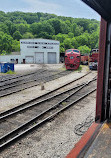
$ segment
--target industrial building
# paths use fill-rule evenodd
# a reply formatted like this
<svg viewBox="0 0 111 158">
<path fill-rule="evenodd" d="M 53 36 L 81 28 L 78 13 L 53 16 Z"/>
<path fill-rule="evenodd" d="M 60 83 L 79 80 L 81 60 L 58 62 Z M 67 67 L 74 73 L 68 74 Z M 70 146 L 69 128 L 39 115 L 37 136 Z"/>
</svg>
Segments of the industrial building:
<svg viewBox="0 0 111 158">
<path fill-rule="evenodd" d="M 43 39 L 21 39 L 20 42 L 20 54 L 18 55 L 12 54 L 14 55 L 4 55 L 0 56 L 0 62 L 13 62 L 21 64 L 21 63 L 34 64 L 32 63 L 39 64 L 58 64 L 60 59 L 59 60 L 60 56 L 59 48 L 60 46 L 60 42 L 55 40 Z"/>
</svg>

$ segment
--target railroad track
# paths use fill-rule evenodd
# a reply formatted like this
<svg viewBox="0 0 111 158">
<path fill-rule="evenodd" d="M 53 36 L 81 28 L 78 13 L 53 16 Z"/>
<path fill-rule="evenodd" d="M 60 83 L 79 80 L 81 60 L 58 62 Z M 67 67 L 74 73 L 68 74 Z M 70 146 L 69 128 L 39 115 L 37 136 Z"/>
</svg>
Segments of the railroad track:
<svg viewBox="0 0 111 158">
<path fill-rule="evenodd" d="M 23 80 L 28 81 L 26 80 L 30 81 L 29 80 L 33 81 L 31 80 L 33 76 L 33 78 L 35 78 L 39 75 L 45 72 L 45 73 L 49 73 L 50 75 L 50 72 L 53 73 L 58 71 L 49 71 L 45 69 L 44 70 L 40 69 L 35 72 L 29 74 L 21 75 L 17 75 L 13 77 L 14 76 L 12 76 L 8 78 L 8 76 L 5 77 L 7 78 L 1 81 L 0 82 L 0 87 L 12 84 L 20 81 L 25 81 Z"/>
<path fill-rule="evenodd" d="M 37 72 L 33 74 L 35 76 L 30 78 L 29 76 L 31 75 L 26 76 L 28 77 L 27 79 L 23 79 L 23 75 L 22 78 L 17 78 L 17 80 L 13 80 L 15 81 L 12 80 L 11 82 L 3 82 L 0 86 L 0 97 L 3 97 L 17 92 L 33 87 L 38 85 L 42 82 L 48 82 L 52 80 L 56 79 L 65 75 L 69 75 L 68 74 L 72 72 L 70 71 L 61 71 L 59 72 L 55 71 L 51 71 L 51 72 L 46 70 L 42 70 L 42 71 Z"/>
<path fill-rule="evenodd" d="M 32 130 L 36 128 L 41 126 L 43 124 L 53 118 L 61 112 L 65 110 L 79 101 L 84 98 L 88 95 L 96 90 L 96 78 L 94 78 L 89 81 L 85 82 L 75 86 L 72 89 L 72 83 L 65 89 L 63 87 L 55 92 L 48 94 L 38 98 L 39 100 L 34 103 L 30 104 L 29 103 L 18 107 L 19 108 L 14 108 L 5 112 L 0 114 L 0 131 L 1 129 L 0 136 L 0 149 L 2 149 L 6 147 L 7 145 L 30 132 Z"/>
<path fill-rule="evenodd" d="M 47 93 L 35 98 L 36 99 L 33 99 L 29 101 L 18 106 L 8 110 L 2 113 L 0 113 L 0 120 L 2 116 L 7 115 L 12 112 L 14 111 L 18 111 L 17 110 L 22 108 L 30 104 L 35 103 L 40 99 L 40 100 L 45 97 L 46 99 L 48 95 L 49 98 L 49 95 L 53 95 L 53 92 L 55 95 L 55 91 L 56 92 L 62 88 L 63 88 L 70 84 L 75 83 L 75 81 L 77 81 L 84 78 L 85 76 L 87 79 L 88 75 L 92 72 L 89 72 L 84 75 L 74 80 L 64 84 L 64 85 L 61 86 L 55 89 L 48 92 Z"/>
<path fill-rule="evenodd" d="M 26 75 L 23 75 L 19 77 L 18 76 L 15 78 L 12 79 L 8 78 L 10 79 L 5 81 L 1 83 L 0 84 L 0 91 L 3 90 L 5 90 L 9 88 L 15 87 L 15 86 L 30 82 L 33 80 L 29 78 L 31 78 L 35 76 L 35 78 L 37 74 L 37 76 L 40 75 L 42 73 L 43 73 L 47 70 L 40 70 L 42 71 L 38 71 L 34 73 Z"/>
<path fill-rule="evenodd" d="M 34 72 L 21 75 L 15 75 L 17 74 L 3 76 L 0 76 L 0 83 L 7 81 L 12 80 L 19 78 L 23 78 L 27 76 L 29 76 L 35 74 L 40 72 L 38 71 L 42 71 L 44 70 L 40 69 L 36 71 L 34 71 Z"/>
</svg>

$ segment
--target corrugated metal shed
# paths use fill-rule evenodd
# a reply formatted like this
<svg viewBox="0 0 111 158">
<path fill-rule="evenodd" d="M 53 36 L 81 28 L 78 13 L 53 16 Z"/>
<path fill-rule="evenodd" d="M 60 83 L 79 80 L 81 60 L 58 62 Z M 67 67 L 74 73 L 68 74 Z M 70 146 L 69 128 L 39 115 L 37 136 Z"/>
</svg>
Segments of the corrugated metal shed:
<svg viewBox="0 0 111 158">
<path fill-rule="evenodd" d="M 110 20 L 111 22 L 111 0 L 81 0 L 84 2 L 92 8 L 101 15 L 101 17 L 105 19 L 105 20 L 109 22 Z"/>
</svg>

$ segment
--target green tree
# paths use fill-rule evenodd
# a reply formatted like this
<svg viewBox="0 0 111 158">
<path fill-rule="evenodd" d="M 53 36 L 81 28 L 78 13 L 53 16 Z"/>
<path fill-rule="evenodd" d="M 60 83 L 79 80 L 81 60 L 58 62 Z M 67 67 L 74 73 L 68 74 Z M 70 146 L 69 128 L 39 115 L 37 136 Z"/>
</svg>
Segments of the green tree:
<svg viewBox="0 0 111 158">
<path fill-rule="evenodd" d="M 21 24 L 23 23 L 17 25 L 17 29 L 20 33 L 22 35 L 26 32 L 28 31 L 29 27 L 29 25 L 27 24 Z"/>
<path fill-rule="evenodd" d="M 66 23 L 61 21 L 60 26 L 60 32 L 64 34 L 68 34 L 70 32 L 70 28 Z"/>
<path fill-rule="evenodd" d="M 42 30 L 42 23 L 34 23 L 30 25 L 30 29 L 33 34 L 34 35 L 35 35 L 39 34 Z"/>
<path fill-rule="evenodd" d="M 81 54 L 89 54 L 91 50 L 88 46 L 85 45 L 83 46 L 78 47 L 78 50 L 80 50 Z"/>
<path fill-rule="evenodd" d="M 74 34 L 70 32 L 69 31 L 68 36 L 69 38 L 73 38 L 74 36 Z"/>
<path fill-rule="evenodd" d="M 46 21 L 45 20 L 42 24 L 42 28 L 41 28 L 43 32 L 46 32 L 50 35 L 54 35 L 55 33 L 55 31 L 50 23 Z"/>
<path fill-rule="evenodd" d="M 73 47 L 73 48 L 77 49 L 79 45 L 75 37 L 71 39 L 71 44 Z"/>
<path fill-rule="evenodd" d="M 46 32 L 40 32 L 42 33 L 38 33 L 40 34 L 36 36 L 40 38 L 50 39 L 53 37 Z"/>
<path fill-rule="evenodd" d="M 82 27 L 83 27 L 84 31 L 83 29 L 84 33 L 87 29 L 88 31 L 89 25 L 91 22 L 91 20 L 87 19 L 77 18 L 74 20 L 76 24 Z"/>
<path fill-rule="evenodd" d="M 21 38 L 22 40 L 22 36 L 19 31 L 16 31 L 15 33 L 14 31 L 13 38 L 19 41 Z"/>
<path fill-rule="evenodd" d="M 99 32 L 97 31 L 95 32 L 93 32 L 90 36 L 90 41 L 89 39 L 90 44 L 90 48 L 94 49 L 92 48 L 98 48 L 99 38 Z"/>
<path fill-rule="evenodd" d="M 50 35 L 56 34 L 55 33 L 55 32 L 51 24 L 50 23 L 45 21 L 46 22 L 40 23 L 42 22 L 37 23 L 33 23 L 30 27 L 31 31 L 34 35 L 41 36 L 39 35 L 43 33 L 41 32 L 45 32 Z"/>
<path fill-rule="evenodd" d="M 97 31 L 98 28 L 98 24 L 96 23 L 90 23 L 89 26 L 88 31 L 89 33 L 93 33 L 93 32 Z"/>
<path fill-rule="evenodd" d="M 83 32 L 83 27 L 80 27 L 82 26 L 75 24 L 77 23 L 73 23 L 71 26 L 71 32 L 75 35 L 73 36 L 78 36 L 82 34 Z"/>
<path fill-rule="evenodd" d="M 65 49 L 73 48 L 77 48 L 81 46 L 85 46 L 85 45 L 91 49 L 92 48 L 98 48 L 100 22 L 94 19 L 73 18 L 71 17 L 59 16 L 52 14 L 36 12 L 38 13 L 26 13 L 17 11 L 15 12 L 9 12 L 7 13 L 0 11 L 0 51 L 5 53 L 11 51 L 12 46 L 12 50 L 18 50 L 19 47 L 17 42 L 18 40 L 18 43 L 21 38 L 43 38 L 59 40 L 60 42 L 60 50 L 61 52 L 65 51 Z M 7 35 L 9 35 L 9 39 L 12 41 L 12 44 L 9 43 L 9 47 L 10 49 L 8 49 L 7 40 L 4 40 L 4 43 L 3 42 L 3 37 L 7 37 Z M 4 48 L 3 49 L 3 44 L 4 46 Z"/>
<path fill-rule="evenodd" d="M 63 42 L 67 37 L 68 39 L 68 35 L 67 34 L 63 34 L 59 33 L 60 34 L 55 35 L 54 34 L 52 38 L 56 40 L 59 40 L 62 44 Z"/>
<path fill-rule="evenodd" d="M 11 21 L 7 20 L 3 23 L 5 23 L 5 26 L 6 24 L 8 28 L 8 32 L 12 37 L 13 35 L 13 34 L 17 29 L 17 25 L 12 23 Z M 5 31 L 5 33 L 6 33 L 6 32 Z"/>
<path fill-rule="evenodd" d="M 5 23 L 1 22 L 3 23 L 0 23 L 0 31 L 4 31 L 3 32 L 8 34 L 9 33 L 8 28 L 8 27 Z"/>
<path fill-rule="evenodd" d="M 13 38 L 9 35 L 5 33 L 6 34 L 1 33 L 0 36 L 0 53 L 1 53 L 5 51 L 5 52 L 10 53 L 12 50 L 12 44 Z"/>
<path fill-rule="evenodd" d="M 34 37 L 34 36 L 31 32 L 27 32 L 21 37 L 24 39 L 33 39 Z"/>
<path fill-rule="evenodd" d="M 70 38 L 66 38 L 64 41 L 64 46 L 65 50 L 68 49 L 69 49 L 73 48 Z"/>
<path fill-rule="evenodd" d="M 57 35 L 57 34 L 62 32 L 61 29 L 61 21 L 58 19 L 50 19 L 49 21 L 50 23 L 53 27 L 55 31 L 55 35 Z"/>
<path fill-rule="evenodd" d="M 61 53 L 65 52 L 65 48 L 64 43 L 60 43 L 60 53 Z"/>
<path fill-rule="evenodd" d="M 12 43 L 12 52 L 15 52 L 13 51 L 18 52 L 20 51 L 20 42 L 16 40 L 13 40 Z"/>
<path fill-rule="evenodd" d="M 27 23 L 27 24 L 31 24 L 37 22 L 39 22 L 40 18 L 39 20 L 37 13 L 26 13 L 26 15 L 25 13 L 23 17 L 24 19 Z"/>
<path fill-rule="evenodd" d="M 85 33 L 81 35 L 76 37 L 77 42 L 79 46 L 87 45 L 88 47 L 89 41 L 88 33 Z"/>
</svg>

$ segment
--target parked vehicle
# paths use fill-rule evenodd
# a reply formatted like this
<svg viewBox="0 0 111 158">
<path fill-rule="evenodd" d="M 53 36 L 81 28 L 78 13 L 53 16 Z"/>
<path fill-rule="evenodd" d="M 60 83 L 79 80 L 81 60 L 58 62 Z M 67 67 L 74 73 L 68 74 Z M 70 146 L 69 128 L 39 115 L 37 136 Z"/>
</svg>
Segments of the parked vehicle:
<svg viewBox="0 0 111 158">
<path fill-rule="evenodd" d="M 88 57 L 90 57 L 86 54 L 82 55 L 84 54 L 81 54 L 81 64 L 84 65 L 88 65 Z"/>
<path fill-rule="evenodd" d="M 89 60 L 89 66 L 90 70 L 97 70 L 98 66 L 98 61 L 99 49 L 92 49 L 91 53 L 90 51 Z"/>
<path fill-rule="evenodd" d="M 65 56 L 65 63 L 66 69 L 78 70 L 77 69 L 79 68 L 81 59 L 80 51 L 77 49 L 68 49 L 67 51 L 66 49 Z"/>
</svg>

